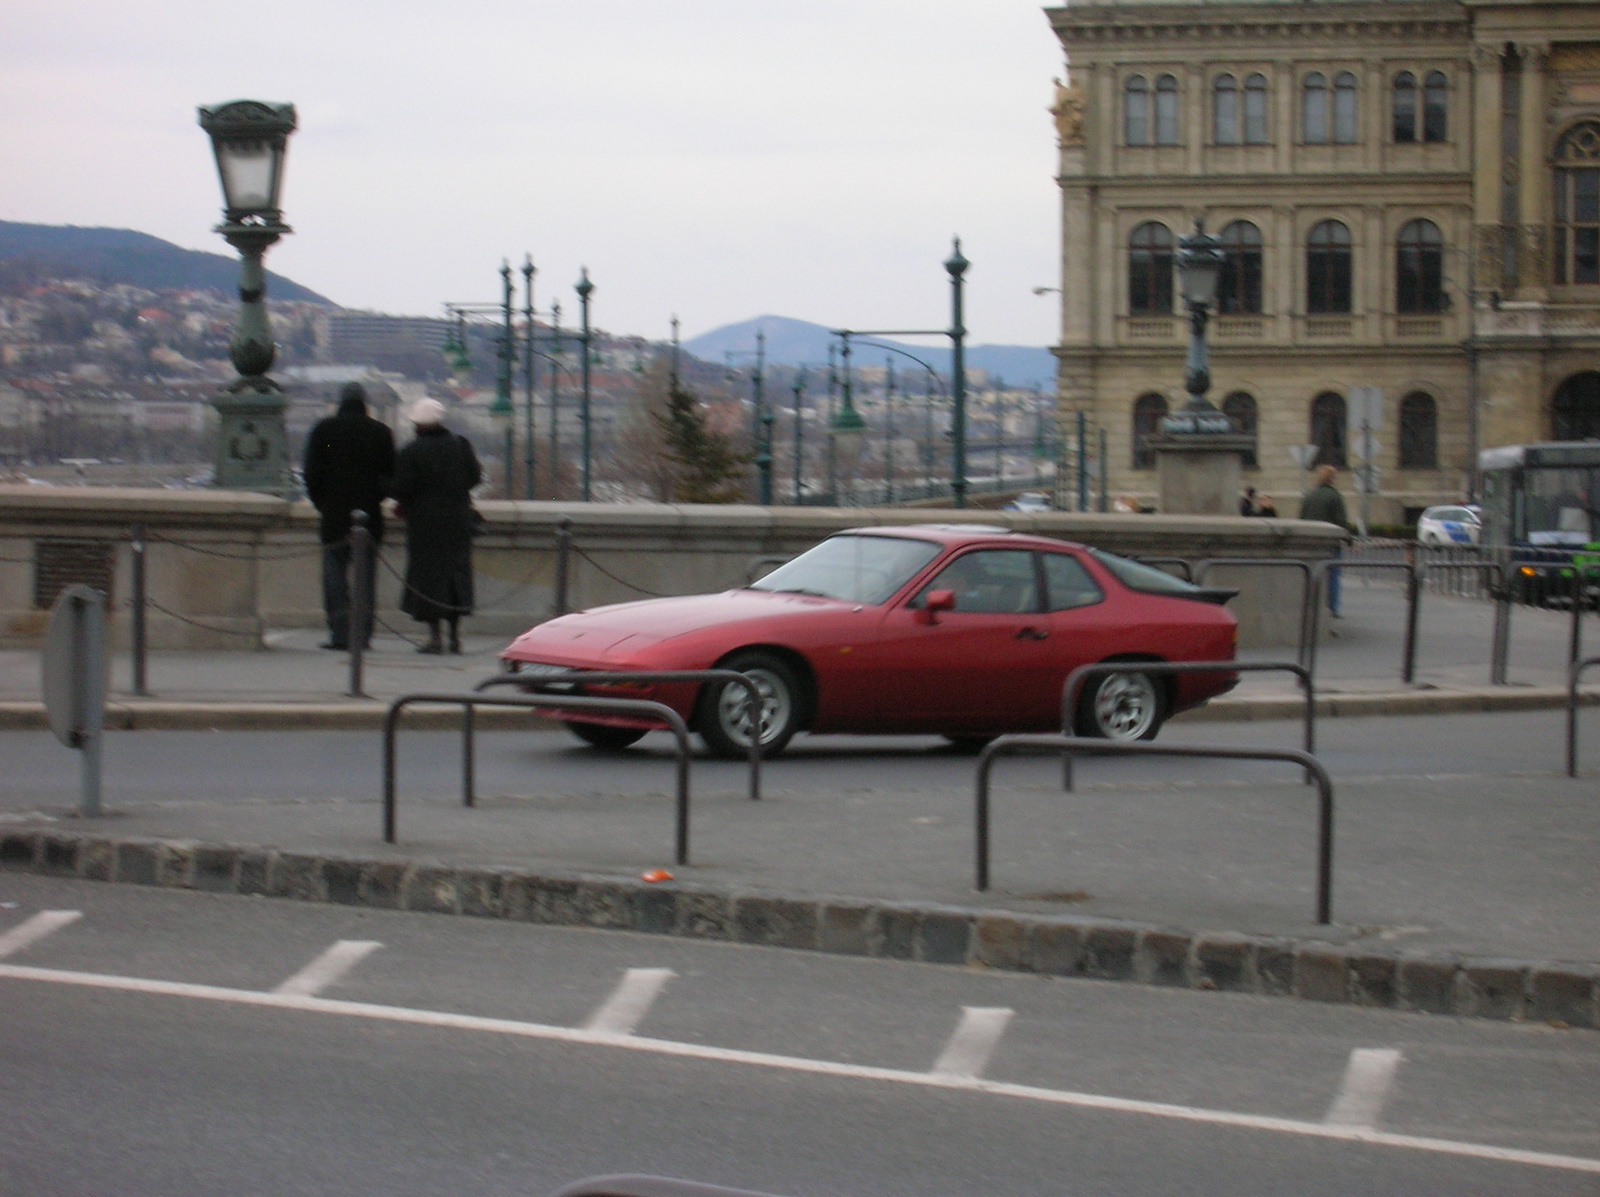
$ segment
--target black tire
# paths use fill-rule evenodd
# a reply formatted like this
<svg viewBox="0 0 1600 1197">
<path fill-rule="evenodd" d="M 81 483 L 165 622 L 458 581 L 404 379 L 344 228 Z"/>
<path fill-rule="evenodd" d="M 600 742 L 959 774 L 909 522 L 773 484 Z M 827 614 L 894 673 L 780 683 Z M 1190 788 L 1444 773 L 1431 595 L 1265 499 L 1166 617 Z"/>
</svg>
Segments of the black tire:
<svg viewBox="0 0 1600 1197">
<path fill-rule="evenodd" d="M 1163 684 L 1149 674 L 1131 671 L 1094 676 L 1087 681 L 1079 700 L 1075 721 L 1076 732 L 1081 736 L 1128 741 L 1154 739 L 1166 716 L 1167 700 Z"/>
<path fill-rule="evenodd" d="M 597 748 L 608 751 L 620 751 L 634 744 L 646 734 L 646 729 L 583 722 L 567 721 L 565 727 L 579 739 Z"/>
<path fill-rule="evenodd" d="M 799 729 L 806 692 L 792 667 L 776 655 L 760 650 L 740 651 L 716 667 L 749 674 L 762 692 L 762 707 L 760 741 L 762 758 L 778 756 Z M 696 726 L 712 755 L 725 759 L 748 759 L 750 737 L 749 702 L 746 689 L 735 683 L 705 685 L 697 709 Z"/>
<path fill-rule="evenodd" d="M 950 751 L 958 755 L 966 755 L 975 756 L 981 753 L 986 746 L 997 737 L 990 735 L 961 735 L 947 734 L 943 737 L 948 741 Z"/>
</svg>

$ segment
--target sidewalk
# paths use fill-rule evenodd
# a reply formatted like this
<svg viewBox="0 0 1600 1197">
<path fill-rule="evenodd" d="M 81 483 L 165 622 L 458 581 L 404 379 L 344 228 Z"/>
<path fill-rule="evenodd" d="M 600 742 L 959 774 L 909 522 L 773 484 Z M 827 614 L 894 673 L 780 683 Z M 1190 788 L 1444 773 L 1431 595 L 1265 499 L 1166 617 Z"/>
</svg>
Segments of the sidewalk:
<svg viewBox="0 0 1600 1197">
<path fill-rule="evenodd" d="M 401 638 L 381 631 L 365 660 L 363 698 L 348 697 L 348 656 L 316 647 L 326 636 L 320 629 L 269 631 L 264 650 L 152 652 L 148 659 L 147 698 L 134 698 L 128 653 L 117 653 L 112 662 L 107 725 L 116 728 L 368 728 L 380 726 L 386 704 L 401 694 L 421 690 L 466 690 L 497 671 L 505 638 L 468 635 L 463 656 L 422 656 Z M 1564 705 L 1570 615 L 1518 606 L 1513 610 L 1509 686 L 1488 685 L 1493 605 L 1476 600 L 1424 594 L 1415 683 L 1407 687 L 1400 680 L 1404 599 L 1392 578 L 1346 576 L 1343 619 L 1325 619 L 1316 672 L 1321 716 L 1547 708 Z M 1298 718 L 1301 700 L 1297 682 L 1291 674 L 1251 673 L 1233 693 L 1181 718 L 1185 721 Z M 43 727 L 37 651 L 0 650 L 0 729 Z M 483 712 L 489 726 L 527 726 L 530 716 Z M 1290 647 L 1241 653 L 1249 660 L 1294 660 Z M 1600 652 L 1600 619 L 1586 618 L 1587 653 Z M 441 711 L 412 716 L 442 726 L 456 715 Z M 1600 670 L 1585 679 L 1591 695 L 1600 684 Z"/>
</svg>

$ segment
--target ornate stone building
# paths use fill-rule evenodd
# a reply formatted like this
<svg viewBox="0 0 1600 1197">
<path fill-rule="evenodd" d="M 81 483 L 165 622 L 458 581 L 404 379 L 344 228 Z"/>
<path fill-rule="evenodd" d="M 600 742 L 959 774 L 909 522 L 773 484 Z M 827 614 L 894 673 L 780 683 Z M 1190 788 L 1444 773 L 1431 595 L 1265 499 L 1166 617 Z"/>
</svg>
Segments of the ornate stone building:
<svg viewBox="0 0 1600 1197">
<path fill-rule="evenodd" d="M 1600 437 L 1600 4 L 1592 0 L 1116 0 L 1047 10 L 1071 70 L 1056 99 L 1063 248 L 1059 391 L 1065 429 L 1082 413 L 1107 435 L 1111 492 L 1153 497 L 1156 473 L 1142 438 L 1182 401 L 1185 330 L 1172 269 L 1177 240 L 1202 217 L 1228 256 L 1211 336 L 1213 397 L 1257 443 L 1245 477 L 1292 515 L 1303 480 L 1289 447 L 1315 443 L 1320 459 L 1355 466 L 1358 446 L 1346 442 L 1349 391 L 1374 386 L 1386 393 L 1372 518 L 1381 522 L 1467 492 L 1477 448 L 1533 440 Z"/>
</svg>

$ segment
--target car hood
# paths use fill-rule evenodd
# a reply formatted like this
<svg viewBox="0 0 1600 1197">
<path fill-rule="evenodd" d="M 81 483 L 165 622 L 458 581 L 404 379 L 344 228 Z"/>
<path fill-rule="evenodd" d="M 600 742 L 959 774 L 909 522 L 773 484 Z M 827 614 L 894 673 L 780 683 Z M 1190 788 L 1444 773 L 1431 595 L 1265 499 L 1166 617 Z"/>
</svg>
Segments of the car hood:
<svg viewBox="0 0 1600 1197">
<path fill-rule="evenodd" d="M 835 599 L 751 590 L 734 590 L 718 593 L 655 599 L 604 606 L 563 616 L 538 625 L 514 640 L 502 655 L 511 659 L 546 661 L 560 665 L 610 659 L 659 642 L 713 628 L 732 629 L 779 618 L 787 619 L 834 611 L 851 605 Z"/>
</svg>

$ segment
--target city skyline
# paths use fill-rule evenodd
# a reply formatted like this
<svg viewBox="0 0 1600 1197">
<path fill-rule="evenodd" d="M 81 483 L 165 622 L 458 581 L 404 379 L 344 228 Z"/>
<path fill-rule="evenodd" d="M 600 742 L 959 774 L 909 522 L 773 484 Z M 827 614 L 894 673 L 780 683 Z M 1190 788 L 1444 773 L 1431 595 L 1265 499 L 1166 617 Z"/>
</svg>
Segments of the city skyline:
<svg viewBox="0 0 1600 1197">
<path fill-rule="evenodd" d="M 585 264 L 596 282 L 596 321 L 609 329 L 663 340 L 676 313 L 687 338 L 764 311 L 840 326 L 939 327 L 948 322 L 948 280 L 941 266 L 957 233 L 969 259 L 967 322 L 972 340 L 1043 345 L 1056 341 L 1056 300 L 1033 289 L 1058 283 L 1051 76 L 1062 73 L 1060 53 L 1038 3 L 886 0 L 867 8 L 819 0 L 771 13 L 721 0 L 662 6 L 619 0 L 582 6 L 483 4 L 451 13 L 427 4 L 317 6 L 289 0 L 267 27 L 188 0 L 138 13 L 96 0 L 9 5 L 0 76 L 0 145 L 10 161 L 35 165 L 10 181 L 0 220 L 137 228 L 186 247 L 227 252 L 210 230 L 219 217 L 220 192 L 195 107 L 241 97 L 296 103 L 301 124 L 290 145 L 284 213 L 296 232 L 273 250 L 268 265 L 347 306 L 434 316 L 445 302 L 496 299 L 500 260 L 534 254 L 540 307 L 555 298 L 574 308 L 571 286 Z"/>
</svg>

